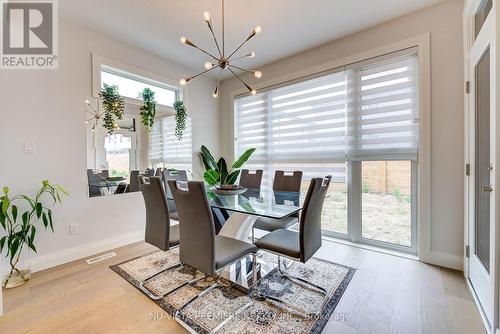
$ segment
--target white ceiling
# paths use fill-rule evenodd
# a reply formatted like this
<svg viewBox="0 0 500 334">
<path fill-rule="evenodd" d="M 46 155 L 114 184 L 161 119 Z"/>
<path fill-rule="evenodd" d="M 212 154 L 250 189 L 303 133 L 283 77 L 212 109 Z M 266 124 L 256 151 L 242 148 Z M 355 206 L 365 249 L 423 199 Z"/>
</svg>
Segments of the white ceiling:
<svg viewBox="0 0 500 334">
<path fill-rule="evenodd" d="M 442 0 L 237 0 L 226 0 L 226 52 L 230 51 L 240 44 L 257 24 L 264 30 L 241 49 L 241 55 L 252 51 L 256 52 L 256 58 L 244 60 L 241 64 L 248 68 L 253 68 L 263 65 L 406 14 L 436 3 Z M 207 57 L 196 50 L 180 43 L 179 38 L 184 35 L 200 46 L 216 54 L 216 49 L 207 27 L 202 18 L 202 13 L 207 9 L 211 14 L 216 33 L 220 33 L 221 0 L 64 0 L 59 2 L 60 17 L 87 26 L 171 60 L 185 65 L 193 70 L 193 74 L 202 70 Z"/>
</svg>

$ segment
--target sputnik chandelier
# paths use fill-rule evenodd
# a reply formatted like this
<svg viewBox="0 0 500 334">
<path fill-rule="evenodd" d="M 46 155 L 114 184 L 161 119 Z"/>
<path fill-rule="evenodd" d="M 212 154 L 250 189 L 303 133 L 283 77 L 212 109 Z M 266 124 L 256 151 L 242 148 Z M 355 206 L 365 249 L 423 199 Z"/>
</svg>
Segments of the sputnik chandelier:
<svg viewBox="0 0 500 334">
<path fill-rule="evenodd" d="M 233 52 L 226 56 L 225 47 L 225 23 L 224 0 L 222 0 L 222 41 L 221 39 L 222 49 L 215 35 L 210 13 L 206 11 L 203 14 L 203 18 L 207 25 L 210 31 L 218 51 L 218 56 L 214 56 L 214 55 L 201 48 L 185 37 L 181 37 L 180 40 L 183 44 L 190 46 L 197 49 L 211 58 L 210 60 L 205 62 L 204 65 L 205 70 L 195 75 L 181 79 L 180 84 L 184 86 L 190 81 L 208 72 L 218 68 L 220 69 L 217 84 L 212 94 L 214 98 L 218 97 L 221 75 L 224 70 L 228 70 L 247 88 L 250 93 L 254 95 L 256 94 L 256 90 L 249 86 L 235 71 L 242 71 L 250 74 L 257 78 L 262 78 L 262 72 L 257 70 L 248 70 L 233 64 L 233 62 L 246 58 L 254 58 L 256 53 L 252 52 L 245 55 L 234 58 L 233 57 L 241 48 L 246 43 L 255 36 L 260 33 L 262 29 L 260 26 L 256 26 L 248 36 Z"/>
</svg>

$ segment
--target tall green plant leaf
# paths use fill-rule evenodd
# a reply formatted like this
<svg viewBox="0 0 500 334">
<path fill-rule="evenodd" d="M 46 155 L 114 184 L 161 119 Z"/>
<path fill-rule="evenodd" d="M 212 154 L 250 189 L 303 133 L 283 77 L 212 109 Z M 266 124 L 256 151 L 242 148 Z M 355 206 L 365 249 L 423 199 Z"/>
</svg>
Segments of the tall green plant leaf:
<svg viewBox="0 0 500 334">
<path fill-rule="evenodd" d="M 3 246 L 4 247 L 7 236 L 5 236 L 1 238 L 0 241 L 0 254 L 3 250 Z"/>
<path fill-rule="evenodd" d="M 234 162 L 232 167 L 233 169 L 237 169 L 243 166 L 243 165 L 250 157 L 255 151 L 257 149 L 253 148 L 249 148 L 251 149 L 247 149 L 239 158 L 239 159 Z"/>
<path fill-rule="evenodd" d="M 17 221 L 18 211 L 18 209 L 16 205 L 13 205 L 11 209 L 12 213 L 12 217 L 14 222 Z"/>
<path fill-rule="evenodd" d="M 226 180 L 226 184 L 231 185 L 235 184 L 237 180 L 240 173 L 240 170 L 234 170 L 236 171 L 232 171 L 228 176 Z"/>
<path fill-rule="evenodd" d="M 227 165 L 225 159 L 221 157 L 217 163 L 220 176 L 220 183 L 221 185 L 226 184 L 228 175 Z"/>
<path fill-rule="evenodd" d="M 203 145 L 202 144 L 200 154 L 203 156 L 206 161 L 206 165 L 204 166 L 208 166 L 210 167 L 206 170 L 211 169 L 218 170 L 218 167 L 214 157 L 213 156 L 209 150 Z"/>
<path fill-rule="evenodd" d="M 204 180 L 210 185 L 215 185 L 219 182 L 220 178 L 220 176 L 218 172 L 212 169 L 208 170 L 204 173 Z"/>
</svg>

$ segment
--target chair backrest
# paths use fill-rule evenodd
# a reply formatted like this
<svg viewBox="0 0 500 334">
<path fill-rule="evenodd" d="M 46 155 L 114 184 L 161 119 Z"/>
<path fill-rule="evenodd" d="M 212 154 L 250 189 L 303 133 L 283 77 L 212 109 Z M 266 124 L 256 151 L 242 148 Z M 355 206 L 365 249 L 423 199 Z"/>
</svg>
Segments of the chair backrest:
<svg viewBox="0 0 500 334">
<path fill-rule="evenodd" d="M 100 174 L 101 176 L 105 178 L 109 178 L 109 170 L 102 170 Z"/>
<path fill-rule="evenodd" d="M 139 183 L 139 171 L 137 170 L 131 170 L 130 175 L 130 183 L 128 188 L 128 192 L 136 192 L 140 190 Z"/>
<path fill-rule="evenodd" d="M 324 200 L 331 180 L 331 176 L 327 176 L 324 178 L 313 178 L 310 183 L 301 214 L 300 221 L 299 239 L 300 243 L 300 260 L 304 263 L 310 259 L 322 245 L 321 230 L 321 219 Z"/>
<path fill-rule="evenodd" d="M 144 199 L 146 210 L 146 224 L 145 241 L 165 251 L 169 249 L 170 231 L 170 225 L 169 212 L 167 206 L 166 198 L 160 177 L 140 177 L 139 179 L 140 186 Z"/>
<path fill-rule="evenodd" d="M 102 181 L 102 177 L 98 174 L 95 174 L 93 170 L 91 169 L 87 169 L 88 186 L 89 190 L 89 197 L 95 197 L 100 196 L 102 195 L 99 186 L 97 186 L 97 183 Z"/>
<path fill-rule="evenodd" d="M 294 171 L 292 175 L 285 175 L 285 171 L 277 170 L 275 173 L 273 184 L 273 190 L 279 191 L 298 192 L 300 191 L 303 171 Z"/>
<path fill-rule="evenodd" d="M 170 189 L 168 185 L 168 180 L 183 181 L 188 181 L 187 173 L 186 170 L 180 170 L 164 169 L 162 173 L 162 176 L 166 191 L 167 194 L 170 194 Z"/>
<path fill-rule="evenodd" d="M 127 184 L 123 183 L 119 183 L 114 193 L 115 194 L 121 194 L 126 192 L 127 190 Z"/>
<path fill-rule="evenodd" d="M 179 218 L 180 238 L 180 262 L 191 266 L 209 275 L 215 274 L 215 251 L 214 247 L 215 237 L 215 228 L 212 213 L 206 195 L 204 183 L 197 181 L 191 181 L 187 183 L 187 189 L 180 187 L 178 182 L 174 180 L 169 180 L 168 183 L 176 205 Z"/>
<path fill-rule="evenodd" d="M 144 173 L 145 176 L 150 177 L 154 176 L 155 170 L 151 168 L 147 168 Z"/>
<path fill-rule="evenodd" d="M 162 168 L 156 168 L 154 175 L 154 176 L 161 177 L 162 175 Z"/>
<path fill-rule="evenodd" d="M 243 169 L 242 171 L 241 169 L 241 174 L 239 182 L 239 185 L 246 188 L 255 189 L 259 189 L 260 191 L 263 172 L 263 170 L 260 170 L 250 171 L 247 169 Z"/>
</svg>

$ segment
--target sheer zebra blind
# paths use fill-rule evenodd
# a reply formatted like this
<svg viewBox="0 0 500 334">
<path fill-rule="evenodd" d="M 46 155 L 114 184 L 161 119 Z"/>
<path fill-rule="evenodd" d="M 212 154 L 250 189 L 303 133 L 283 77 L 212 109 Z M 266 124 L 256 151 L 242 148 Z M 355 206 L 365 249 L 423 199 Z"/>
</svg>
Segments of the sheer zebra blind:
<svg viewBox="0 0 500 334">
<path fill-rule="evenodd" d="M 167 168 L 192 170 L 192 142 L 191 121 L 189 117 L 186 122 L 186 129 L 184 130 L 182 139 L 180 142 L 175 135 L 175 130 L 176 124 L 174 116 L 168 116 L 156 120 L 150 133 L 149 142 L 149 156 L 150 164 L 154 166 L 162 166 Z"/>
<path fill-rule="evenodd" d="M 337 175 L 339 181 L 345 180 L 345 167 L 341 168 L 339 164 L 351 160 L 418 160 L 418 134 L 417 49 L 411 49 L 345 67 L 335 73 L 277 88 L 264 91 L 256 95 L 237 98 L 235 102 L 235 137 L 237 154 L 241 154 L 246 148 L 253 147 L 257 149 L 250 161 L 251 168 L 261 168 L 270 172 L 276 169 L 299 169 L 305 172 L 306 177 L 328 173 Z"/>
</svg>

